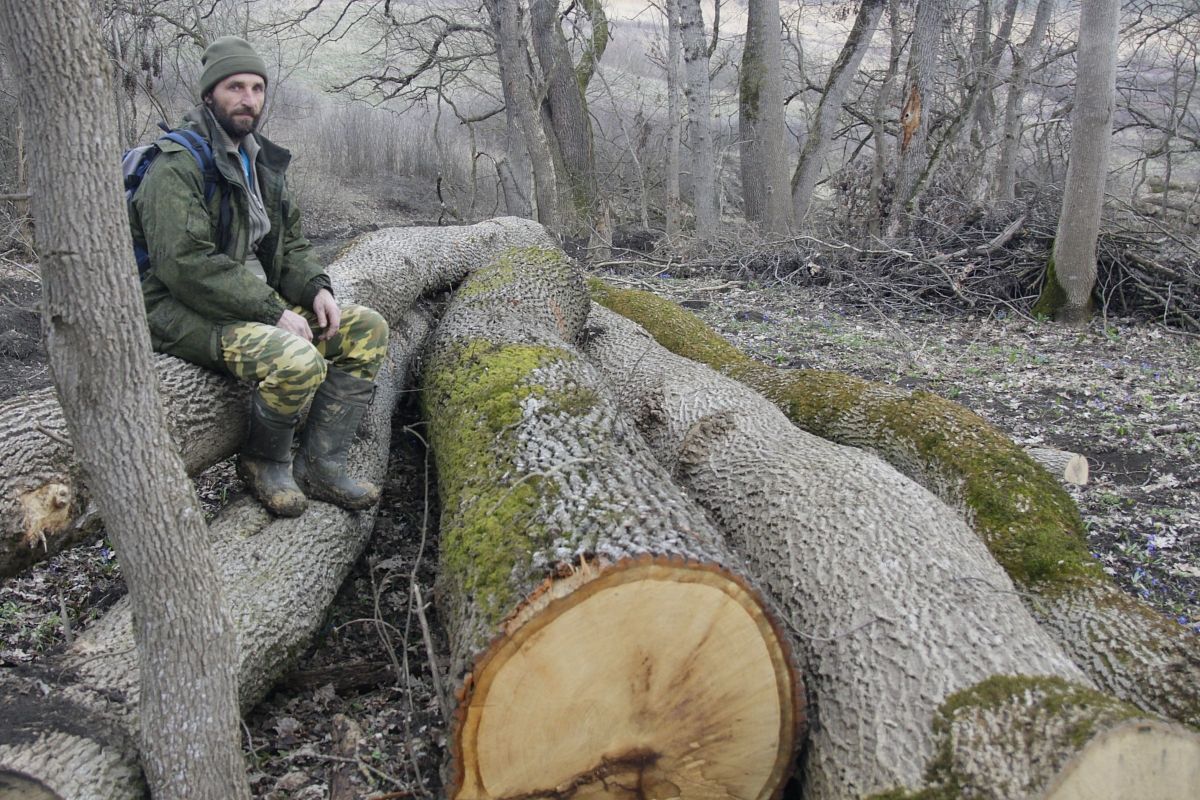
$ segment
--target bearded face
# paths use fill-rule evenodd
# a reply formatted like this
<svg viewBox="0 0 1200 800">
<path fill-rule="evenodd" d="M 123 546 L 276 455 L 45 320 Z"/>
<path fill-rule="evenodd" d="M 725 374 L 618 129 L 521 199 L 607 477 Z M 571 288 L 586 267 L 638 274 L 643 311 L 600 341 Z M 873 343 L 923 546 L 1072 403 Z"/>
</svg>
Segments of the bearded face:
<svg viewBox="0 0 1200 800">
<path fill-rule="evenodd" d="M 266 83 L 261 76 L 251 73 L 237 73 L 226 78 L 214 86 L 204 101 L 218 122 L 234 141 L 238 141 L 253 131 L 256 127 L 264 107 Z"/>
</svg>

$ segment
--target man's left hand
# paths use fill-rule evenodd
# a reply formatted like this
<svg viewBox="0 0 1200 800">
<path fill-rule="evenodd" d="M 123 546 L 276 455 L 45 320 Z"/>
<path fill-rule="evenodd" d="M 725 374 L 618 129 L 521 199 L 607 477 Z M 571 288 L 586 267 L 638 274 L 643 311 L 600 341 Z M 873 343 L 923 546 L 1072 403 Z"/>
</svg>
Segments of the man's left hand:
<svg viewBox="0 0 1200 800">
<path fill-rule="evenodd" d="M 340 325 L 340 310 L 332 294 L 326 289 L 321 289 L 314 298 L 312 307 L 317 320 L 317 326 L 323 330 L 317 338 L 321 341 L 328 340 L 338 333 Z"/>
</svg>

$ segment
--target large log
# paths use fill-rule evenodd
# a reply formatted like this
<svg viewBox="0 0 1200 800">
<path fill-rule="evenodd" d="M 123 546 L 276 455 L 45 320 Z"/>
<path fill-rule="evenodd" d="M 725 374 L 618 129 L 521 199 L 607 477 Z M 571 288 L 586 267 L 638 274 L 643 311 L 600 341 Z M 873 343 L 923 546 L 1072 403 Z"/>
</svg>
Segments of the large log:
<svg viewBox="0 0 1200 800">
<path fill-rule="evenodd" d="M 89 510 L 89 498 L 52 388 L 0 403 L 0 486 L 0 579 L 82 540 L 98 528 L 100 521 Z M 368 304 L 393 322 L 420 298 L 448 288 L 462 279 L 473 266 L 484 263 L 505 247 L 545 244 L 551 241 L 544 229 L 529 220 L 502 218 L 464 227 L 387 229 L 359 237 L 339 255 L 335 289 L 340 300 Z M 248 385 L 167 356 L 158 356 L 155 361 L 167 420 L 189 473 L 195 475 L 236 451 L 245 433 Z"/>
<path fill-rule="evenodd" d="M 804 797 L 819 800 L 981 785 L 995 797 L 1036 797 L 1077 770 L 1072 760 L 1090 765 L 1115 757 L 1143 782 L 1137 796 L 1168 796 L 1200 769 L 1200 740 L 1180 727 L 1164 726 L 1151 748 L 1135 735 L 1137 726 L 1154 722 L 1129 706 L 1101 694 L 1022 606 L 1009 578 L 961 518 L 927 491 L 868 452 L 831 443 L 796 428 L 770 401 L 740 383 L 666 350 L 633 322 L 598 306 L 589 325 L 584 352 L 599 368 L 659 458 L 743 555 L 756 581 L 774 595 L 799 634 L 807 684 L 815 697 L 815 724 L 804 769 Z M 1109 787 L 1092 797 L 1129 797 Z M 944 742 L 952 759 L 939 758 Z"/>
<path fill-rule="evenodd" d="M 782 409 L 796 426 L 826 439 L 873 452 L 962 513 L 1018 587 L 1022 601 L 1059 644 L 1100 688 L 1146 711 L 1200 726 L 1200 640 L 1147 604 L 1121 591 L 1090 556 L 1078 510 L 1057 481 L 1003 434 L 961 406 L 927 392 L 910 392 L 836 372 L 777 369 L 752 361 L 680 306 L 645 292 L 618 289 L 592 283 L 596 301 L 642 325 L 667 349 L 705 364 L 756 389 Z"/>
<path fill-rule="evenodd" d="M 459 287 L 426 356 L 421 391 L 438 472 L 441 507 L 439 609 L 450 639 L 452 674 L 459 686 L 450 742 L 453 760 L 445 782 L 451 798 L 584 797 L 772 798 L 779 794 L 792 767 L 800 718 L 800 693 L 784 639 L 757 593 L 739 577 L 743 569 L 698 509 L 683 496 L 608 398 L 598 376 L 572 346 L 590 307 L 585 283 L 558 250 L 513 251 Z"/>
</svg>

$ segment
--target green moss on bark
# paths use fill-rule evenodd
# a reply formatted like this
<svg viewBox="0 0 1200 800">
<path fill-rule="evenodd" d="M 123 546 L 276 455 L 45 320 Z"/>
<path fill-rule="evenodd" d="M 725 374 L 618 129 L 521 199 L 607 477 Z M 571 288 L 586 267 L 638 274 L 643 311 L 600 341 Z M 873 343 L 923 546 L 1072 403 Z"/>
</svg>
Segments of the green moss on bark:
<svg viewBox="0 0 1200 800">
<path fill-rule="evenodd" d="M 491 625 L 499 622 L 516 601 L 510 579 L 514 566 L 549 542 L 549 533 L 537 523 L 537 513 L 553 483 L 542 486 L 539 479 L 519 480 L 517 475 L 515 430 L 526 412 L 522 407 L 529 398 L 547 399 L 548 391 L 534 379 L 536 369 L 571 354 L 556 348 L 525 345 L 505 345 L 479 340 L 460 346 L 453 354 L 443 354 L 425 375 L 422 397 L 425 414 L 431 421 L 431 443 L 436 457 L 443 514 L 441 541 L 443 577 L 453 581 L 476 601 L 477 607 Z M 549 398 L 558 406 L 568 402 L 561 391 Z"/>
<path fill-rule="evenodd" d="M 781 408 L 797 426 L 829 440 L 870 448 L 899 467 L 914 459 L 919 463 L 912 477 L 942 495 L 943 499 L 961 508 L 1001 564 L 1019 585 L 1067 586 L 1076 578 L 1101 579 L 1100 571 L 1088 553 L 1081 519 L 1072 500 L 1053 478 L 1013 442 L 969 410 L 929 392 L 910 393 L 831 371 L 775 369 L 751 360 L 680 306 L 646 292 L 618 289 L 593 281 L 591 288 L 595 301 L 644 326 L 666 349 L 705 364 L 753 387 Z M 851 410 L 862 422 L 848 438 L 840 423 Z"/>
<path fill-rule="evenodd" d="M 1053 247 L 1048 258 L 1043 284 L 1039 296 L 1032 309 L 1034 314 L 1049 319 L 1055 319 L 1061 310 L 1066 306 L 1067 300 L 1066 292 L 1057 280 Z"/>
<path fill-rule="evenodd" d="M 974 779 L 961 774 L 955 763 L 955 726 L 977 714 L 998 714 L 1015 726 L 1026 726 L 1027 730 L 1016 732 L 1016 740 L 1036 741 L 1047 755 L 1068 756 L 1078 751 L 1097 733 L 1129 719 L 1145 719 L 1145 714 L 1132 706 L 1095 690 L 1054 677 L 996 676 L 950 696 L 940 707 L 932 723 L 939 747 L 925 772 L 925 787 L 913 791 L 894 789 L 872 795 L 866 800 L 957 800 Z"/>
</svg>

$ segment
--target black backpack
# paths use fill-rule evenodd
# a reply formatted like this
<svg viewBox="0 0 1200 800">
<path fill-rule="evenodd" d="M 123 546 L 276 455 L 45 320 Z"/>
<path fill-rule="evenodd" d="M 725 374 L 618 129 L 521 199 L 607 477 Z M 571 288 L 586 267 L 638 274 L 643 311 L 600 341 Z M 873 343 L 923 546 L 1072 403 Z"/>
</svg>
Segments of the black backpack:
<svg viewBox="0 0 1200 800">
<path fill-rule="evenodd" d="M 204 192 L 206 204 L 220 187 L 220 177 L 209 141 L 193 131 L 169 128 L 164 122 L 158 125 L 165 133 L 154 142 L 127 150 L 121 159 L 127 208 L 132 212 L 132 200 L 152 162 L 162 151 L 158 143 L 167 140 L 185 147 L 195 160 L 204 178 Z M 223 192 L 218 222 L 218 247 L 224 249 L 231 214 L 228 192 Z M 134 251 L 138 267 L 139 277 L 144 280 L 151 268 L 150 257 L 144 242 L 134 241 Z"/>
</svg>

